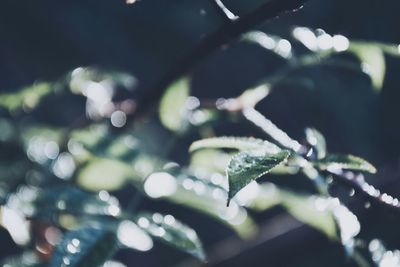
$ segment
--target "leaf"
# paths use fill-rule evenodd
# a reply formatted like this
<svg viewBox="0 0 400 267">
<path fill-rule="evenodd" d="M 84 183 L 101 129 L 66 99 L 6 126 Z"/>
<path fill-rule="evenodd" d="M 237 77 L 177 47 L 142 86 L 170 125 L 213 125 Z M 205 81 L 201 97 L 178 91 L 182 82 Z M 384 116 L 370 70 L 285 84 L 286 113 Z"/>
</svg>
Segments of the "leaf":
<svg viewBox="0 0 400 267">
<path fill-rule="evenodd" d="M 232 157 L 231 153 L 226 153 L 222 150 L 210 149 L 204 149 L 195 151 L 191 155 L 189 168 L 206 170 L 209 172 L 224 173 L 227 165 Z"/>
<path fill-rule="evenodd" d="M 159 113 L 160 119 L 163 125 L 170 130 L 175 132 L 179 132 L 183 129 L 184 125 L 184 115 L 187 98 L 189 97 L 189 80 L 186 78 L 182 78 L 174 83 L 169 87 L 164 95 L 161 100 L 159 108 Z"/>
<path fill-rule="evenodd" d="M 114 197 L 107 194 L 99 195 L 101 194 L 93 194 L 74 187 L 64 186 L 49 188 L 45 191 L 38 191 L 36 196 L 31 205 L 32 211 L 28 212 L 28 216 L 47 218 L 53 218 L 55 214 L 67 214 L 106 215 L 117 216 L 120 212 L 118 200 Z M 22 194 L 27 192 L 20 190 Z M 30 203 L 24 203 L 27 205 Z"/>
<path fill-rule="evenodd" d="M 50 83 L 37 83 L 35 85 L 21 89 L 20 91 L 13 93 L 4 93 L 0 94 L 0 106 L 7 109 L 12 112 L 24 108 L 30 109 L 34 109 L 38 105 L 42 99 L 53 91 Z"/>
<path fill-rule="evenodd" d="M 298 194 L 288 191 L 280 191 L 281 205 L 293 216 L 300 221 L 320 231 L 326 235 L 331 239 L 336 240 L 338 237 L 338 232 L 337 227 L 335 222 L 335 218 L 331 212 L 323 209 L 318 209 L 317 202 L 320 199 L 317 197 Z M 320 201 L 323 201 L 322 197 Z"/>
<path fill-rule="evenodd" d="M 281 190 L 280 193 L 281 203 L 287 210 L 293 216 L 300 221 L 320 231 L 332 239 L 340 241 L 344 246 L 354 246 L 353 238 L 360 232 L 360 224 L 356 216 L 344 206 L 335 198 L 326 198 L 312 195 L 310 196 L 299 194 L 289 191 Z"/>
<path fill-rule="evenodd" d="M 248 151 L 255 150 L 261 150 L 270 153 L 276 153 L 282 150 L 274 144 L 267 141 L 250 137 L 251 138 L 241 137 L 215 137 L 213 138 L 209 138 L 196 141 L 190 146 L 189 150 L 192 152 L 196 150 L 207 148 L 224 148 L 242 150 Z"/>
<path fill-rule="evenodd" d="M 311 146 L 315 148 L 318 160 L 319 159 L 325 158 L 327 149 L 326 146 L 326 142 L 324 137 L 319 131 L 314 128 L 306 128 L 305 132 L 307 141 Z"/>
<path fill-rule="evenodd" d="M 34 252 L 28 251 L 30 252 L 25 252 L 22 254 L 16 256 L 12 256 L 7 258 L 3 261 L 0 264 L 0 266 L 7 267 L 43 267 L 48 266 L 43 262 L 41 262 L 41 261 Z"/>
<path fill-rule="evenodd" d="M 49 267 L 58 267 L 62 266 L 77 267 L 96 267 L 103 264 L 114 254 L 117 249 L 117 239 L 114 232 L 100 228 L 84 227 L 66 233 L 59 244 L 58 244 L 50 261 Z"/>
<path fill-rule="evenodd" d="M 290 152 L 286 150 L 283 150 L 279 152 L 274 154 L 259 151 L 249 152 L 242 152 L 234 156 L 231 160 L 226 171 L 229 181 L 228 206 L 230 201 L 241 189 L 247 185 L 252 181 L 264 175 L 269 172 L 269 171 L 283 162 L 290 156 Z"/>
<path fill-rule="evenodd" d="M 201 242 L 198 237 L 195 231 L 184 224 L 175 219 L 172 215 L 162 215 L 158 213 L 151 214 L 147 213 L 143 213 L 138 216 L 136 220 L 138 225 L 150 235 L 173 247 L 189 254 L 199 259 L 200 260 L 205 261 L 205 254 L 203 250 Z"/>
<path fill-rule="evenodd" d="M 363 68 L 365 72 L 369 75 L 372 81 L 374 87 L 378 92 L 382 88 L 385 76 L 386 68 L 386 63 L 384 54 L 382 50 L 379 46 L 372 44 L 374 43 L 356 42 L 351 42 L 350 44 L 349 51 L 353 52 L 360 59 L 363 64 Z"/>
<path fill-rule="evenodd" d="M 314 166 L 321 169 L 325 170 L 334 169 L 345 169 L 349 170 L 362 171 L 372 173 L 376 173 L 376 168 L 372 164 L 361 158 L 351 155 L 328 154 L 325 158 L 313 162 Z"/>
<path fill-rule="evenodd" d="M 133 168 L 129 165 L 123 162 L 111 159 L 105 158 L 95 158 L 82 168 L 77 176 L 77 181 L 79 185 L 86 189 L 96 191 L 105 190 L 109 191 L 116 190 L 120 188 L 124 185 L 126 181 L 135 176 Z"/>
<path fill-rule="evenodd" d="M 188 170 L 179 169 L 173 174 L 176 178 L 177 184 L 176 192 L 166 197 L 170 201 L 193 209 L 207 215 L 231 228 L 242 238 L 248 238 L 254 235 L 257 231 L 257 227 L 251 217 L 242 206 L 238 205 L 235 198 L 230 208 L 226 208 L 226 198 L 228 194 L 226 189 L 228 185 L 226 177 L 222 174 L 214 173 L 210 175 L 205 174 L 204 176 L 195 171 L 196 175 Z"/>
</svg>

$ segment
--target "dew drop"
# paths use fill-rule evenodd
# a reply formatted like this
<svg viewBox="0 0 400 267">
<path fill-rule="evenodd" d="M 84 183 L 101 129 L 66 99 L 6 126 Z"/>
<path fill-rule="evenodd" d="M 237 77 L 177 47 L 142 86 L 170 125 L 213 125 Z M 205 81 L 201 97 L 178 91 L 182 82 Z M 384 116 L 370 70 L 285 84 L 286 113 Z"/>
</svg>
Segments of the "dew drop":
<svg viewBox="0 0 400 267">
<path fill-rule="evenodd" d="M 349 193 L 350 198 L 351 197 L 355 195 L 355 190 L 353 189 L 351 189 Z"/>
</svg>

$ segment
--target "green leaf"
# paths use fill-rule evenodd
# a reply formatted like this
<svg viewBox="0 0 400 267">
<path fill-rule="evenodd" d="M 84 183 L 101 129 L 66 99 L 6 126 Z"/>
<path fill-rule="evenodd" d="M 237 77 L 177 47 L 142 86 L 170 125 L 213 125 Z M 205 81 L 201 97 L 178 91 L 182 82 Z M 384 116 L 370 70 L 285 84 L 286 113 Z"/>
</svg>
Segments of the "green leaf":
<svg viewBox="0 0 400 267">
<path fill-rule="evenodd" d="M 211 149 L 204 149 L 193 152 L 191 155 L 189 168 L 206 170 L 209 172 L 224 173 L 227 165 L 232 157 L 231 153 L 227 153 L 221 150 Z"/>
<path fill-rule="evenodd" d="M 185 108 L 187 99 L 189 96 L 190 89 L 189 84 L 189 80 L 186 78 L 182 78 L 174 83 L 169 87 L 164 95 L 161 100 L 159 108 L 159 113 L 160 119 L 164 126 L 170 130 L 175 132 L 179 132 L 183 130 L 184 124 Z"/>
<path fill-rule="evenodd" d="M 334 169 L 344 169 L 349 170 L 362 171 L 372 173 L 376 173 L 376 168 L 372 164 L 361 158 L 351 155 L 328 154 L 325 158 L 313 162 L 314 166 L 321 169 L 325 170 Z"/>
<path fill-rule="evenodd" d="M 252 181 L 264 175 L 269 172 L 269 171 L 283 162 L 290 156 L 290 152 L 286 150 L 283 150 L 277 153 L 272 154 L 260 151 L 246 152 L 242 152 L 234 156 L 231 160 L 226 171 L 229 181 L 228 206 L 230 201 L 241 189 L 247 185 Z"/>
<path fill-rule="evenodd" d="M 105 229 L 88 227 L 84 227 L 66 233 L 59 244 L 58 244 L 50 261 L 49 267 L 58 267 L 62 266 L 77 267 L 96 267 L 101 265 L 113 255 L 117 249 L 117 239 L 115 233 Z"/>
<path fill-rule="evenodd" d="M 138 216 L 136 220 L 138 225 L 150 235 L 169 245 L 173 247 L 189 254 L 203 261 L 205 260 L 205 254 L 203 250 L 201 242 L 198 237 L 195 231 L 184 224 L 175 219 L 172 215 L 162 215 L 158 213 L 151 214 L 147 213 L 143 213 Z"/>
<path fill-rule="evenodd" d="M 316 150 L 317 158 L 320 159 L 324 158 L 326 155 L 327 148 L 326 147 L 326 142 L 324 137 L 319 131 L 314 128 L 306 128 L 306 130 L 305 130 L 307 142 Z"/>
<path fill-rule="evenodd" d="M 304 195 L 285 190 L 281 190 L 280 193 L 281 204 L 285 207 L 290 214 L 303 223 L 307 224 L 323 233 L 333 240 L 337 240 L 346 246 L 352 247 L 354 244 L 353 239 L 360 231 L 360 224 L 356 216 L 344 206 L 343 206 L 337 198 L 327 198 L 311 195 Z"/>
<path fill-rule="evenodd" d="M 95 191 L 104 190 L 110 191 L 119 189 L 131 178 L 135 176 L 133 168 L 129 165 L 121 161 L 105 158 L 95 158 L 82 168 L 77 176 L 77 181 L 79 185 L 86 189 Z"/>
<path fill-rule="evenodd" d="M 298 194 L 288 191 L 280 191 L 281 205 L 285 207 L 288 212 L 297 219 L 302 222 L 320 231 L 326 235 L 330 238 L 334 240 L 338 239 L 338 232 L 336 224 L 334 215 L 328 210 L 324 209 L 319 209 L 317 203 L 320 199 L 317 197 Z M 321 201 L 323 200 L 321 197 Z"/>
<path fill-rule="evenodd" d="M 226 205 L 226 198 L 228 194 L 227 189 L 227 180 L 223 174 L 213 173 L 212 175 L 205 174 L 199 177 L 198 175 L 194 175 L 191 171 L 181 169 L 172 174 L 177 178 L 177 185 L 176 192 L 166 197 L 170 201 L 193 209 L 207 215 L 215 220 L 217 220 L 234 230 L 241 238 L 248 238 L 255 234 L 257 230 L 257 226 L 243 207 L 237 204 L 236 200 L 234 200 L 234 205 L 231 205 L 227 210 Z M 223 172 L 224 172 L 229 159 L 224 166 Z"/>
<path fill-rule="evenodd" d="M 0 94 L 0 106 L 5 108 L 12 112 L 23 108 L 30 109 L 34 109 L 40 102 L 43 98 L 52 92 L 52 88 L 50 83 L 38 83 L 30 87 L 25 88 L 17 92 L 13 93 L 4 93 Z"/>
<path fill-rule="evenodd" d="M 250 137 L 251 138 L 243 137 L 230 137 L 224 136 L 226 137 L 218 137 L 203 139 L 195 142 L 190 146 L 189 150 L 192 152 L 196 150 L 207 148 L 224 148 L 242 150 L 242 151 L 261 150 L 270 153 L 276 153 L 282 150 L 274 144 L 267 141 Z"/>
<path fill-rule="evenodd" d="M 385 76 L 386 68 L 386 63 L 384 54 L 381 48 L 373 43 L 359 42 L 351 42 L 350 44 L 349 51 L 353 52 L 361 61 L 364 65 L 365 72 L 369 75 L 372 81 L 374 87 L 378 92 L 382 88 Z"/>
<path fill-rule="evenodd" d="M 30 194 L 37 194 L 36 198 L 31 202 L 22 202 L 22 207 L 26 207 L 27 210 L 23 212 L 29 216 L 45 218 L 53 218 L 55 214 L 70 214 L 74 215 L 78 214 L 95 215 L 107 215 L 116 216 L 120 213 L 120 209 L 118 201 L 115 197 L 109 195 L 101 196 L 98 194 L 93 194 L 79 189 L 75 187 L 65 186 L 49 188 L 45 191 L 39 191 L 35 193 L 31 192 Z M 21 199 L 24 199 L 23 193 L 27 194 L 27 191 L 21 190 Z"/>
<path fill-rule="evenodd" d="M 34 252 L 25 252 L 22 254 L 17 256 L 13 256 L 6 259 L 0 263 L 0 266 L 7 267 L 43 267 L 47 266 L 45 263 L 41 262 L 41 261 Z"/>
</svg>

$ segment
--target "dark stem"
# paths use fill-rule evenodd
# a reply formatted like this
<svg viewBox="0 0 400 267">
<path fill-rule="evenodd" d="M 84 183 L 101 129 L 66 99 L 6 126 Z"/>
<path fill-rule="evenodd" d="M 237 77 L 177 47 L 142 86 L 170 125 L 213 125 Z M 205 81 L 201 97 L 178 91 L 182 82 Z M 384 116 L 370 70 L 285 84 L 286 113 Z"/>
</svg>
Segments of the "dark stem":
<svg viewBox="0 0 400 267">
<path fill-rule="evenodd" d="M 387 207 L 392 208 L 398 211 L 400 210 L 400 200 L 386 193 L 382 193 L 381 191 L 377 189 L 373 186 L 366 182 L 363 174 L 357 174 L 353 172 L 349 171 L 344 171 L 338 170 L 340 171 L 330 171 L 330 173 L 334 174 L 334 179 L 341 183 L 346 184 L 356 191 L 356 192 L 360 194 L 373 203 L 376 203 Z"/>
<path fill-rule="evenodd" d="M 184 75 L 205 58 L 219 49 L 224 45 L 228 44 L 236 40 L 241 34 L 270 19 L 274 18 L 283 13 L 293 11 L 302 7 L 302 5 L 308 0 L 274 0 L 262 5 L 252 12 L 236 20 L 226 22 L 215 32 L 204 38 L 200 44 L 186 56 L 170 69 L 160 81 L 153 87 L 148 89 L 147 93 L 140 102 L 136 111 L 134 117 L 140 116 L 146 113 L 154 106 L 161 97 L 168 86 L 176 80 Z"/>
</svg>

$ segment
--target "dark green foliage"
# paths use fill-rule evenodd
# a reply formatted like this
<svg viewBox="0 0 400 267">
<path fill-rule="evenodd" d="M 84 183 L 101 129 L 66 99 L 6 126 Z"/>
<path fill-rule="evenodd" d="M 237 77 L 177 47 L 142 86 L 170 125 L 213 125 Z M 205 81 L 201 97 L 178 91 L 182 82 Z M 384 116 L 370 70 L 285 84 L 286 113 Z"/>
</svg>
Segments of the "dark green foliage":
<svg viewBox="0 0 400 267">
<path fill-rule="evenodd" d="M 79 229 L 73 230 L 65 234 L 56 249 L 49 264 L 50 267 L 68 266 L 75 267 L 83 267 L 100 266 L 109 258 L 113 255 L 117 248 L 117 239 L 115 233 L 101 228 L 84 227 Z"/>
<path fill-rule="evenodd" d="M 204 262 L 207 257 L 199 235 L 192 228 L 176 219 L 187 214 L 213 220 L 209 225 L 228 227 L 241 237 L 254 237 L 263 226 L 259 219 L 267 209 L 276 206 L 296 219 L 326 235 L 330 240 L 343 247 L 353 262 L 360 266 L 380 266 L 390 258 L 399 265 L 399 251 L 387 251 L 381 241 L 364 238 L 358 218 L 347 205 L 347 200 L 331 192 L 332 177 L 363 193 L 367 200 L 386 207 L 399 209 L 399 200 L 385 193 L 381 193 L 366 183 L 362 173 L 374 174 L 378 171 L 371 163 L 357 156 L 329 153 L 324 134 L 311 127 L 305 129 L 305 136 L 293 138 L 260 111 L 264 101 L 278 93 L 285 94 L 289 89 L 306 98 L 312 94 L 320 106 L 310 108 L 312 117 L 314 108 L 332 114 L 333 118 L 347 120 L 337 132 L 345 138 L 347 128 L 360 124 L 367 115 L 355 108 L 349 119 L 333 97 L 350 88 L 341 88 L 345 81 L 356 78 L 366 82 L 354 82 L 360 91 L 350 91 L 349 105 L 376 100 L 385 84 L 387 56 L 398 58 L 400 54 L 398 45 L 349 40 L 345 36 L 295 26 L 284 38 L 259 31 L 241 32 L 252 26 L 243 24 L 250 21 L 261 22 L 263 11 L 234 22 L 236 15 L 222 5 L 228 31 L 220 30 L 221 34 L 205 40 L 191 57 L 155 86 L 154 99 L 136 98 L 136 78 L 129 74 L 90 67 L 79 67 L 53 82 L 39 82 L 15 92 L 0 92 L 0 223 L 25 253 L 6 259 L 1 266 L 34 266 L 109 267 L 108 262 L 119 249 L 128 248 L 137 252 L 151 250 L 155 239 Z M 243 87 L 237 97 L 211 99 L 193 96 L 190 68 L 231 39 L 238 39 L 238 46 L 255 46 L 279 62 L 279 67 L 264 74 L 248 88 Z M 297 124 L 295 107 L 285 101 L 277 109 Z M 304 1 L 268 1 L 266 6 L 295 8 Z M 178 207 L 178 215 L 163 215 L 155 211 L 142 211 L 141 203 L 153 210 Z M 297 178 L 306 179 L 312 192 L 292 186 Z M 62 108 L 53 114 L 51 107 L 70 104 L 78 114 Z M 48 239 L 44 233 L 50 229 L 58 233 L 60 239 Z M 229 134 L 236 126 L 244 137 L 217 136 Z M 42 252 L 37 240 L 44 241 L 49 251 Z M 324 87 L 327 76 L 335 89 Z M 276 182 L 283 174 L 287 184 Z M 364 131 L 355 126 L 353 134 Z M 193 142 L 189 149 L 192 155 L 187 155 L 187 145 Z M 51 115 L 56 121 L 42 119 Z M 370 159 L 370 153 L 358 153 Z M 214 229 L 207 229 L 206 233 L 214 234 Z M 361 252 L 369 245 L 369 253 Z"/>
<path fill-rule="evenodd" d="M 158 213 L 151 214 L 147 213 L 139 213 L 136 220 L 138 225 L 145 231 L 150 235 L 175 248 L 181 250 L 194 256 L 200 260 L 205 261 L 206 257 L 204 252 L 200 241 L 195 231 L 187 226 L 178 221 L 171 215 L 162 215 Z"/>
</svg>

